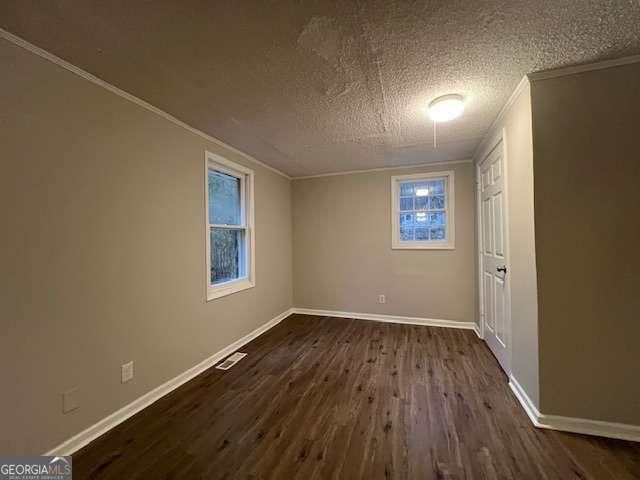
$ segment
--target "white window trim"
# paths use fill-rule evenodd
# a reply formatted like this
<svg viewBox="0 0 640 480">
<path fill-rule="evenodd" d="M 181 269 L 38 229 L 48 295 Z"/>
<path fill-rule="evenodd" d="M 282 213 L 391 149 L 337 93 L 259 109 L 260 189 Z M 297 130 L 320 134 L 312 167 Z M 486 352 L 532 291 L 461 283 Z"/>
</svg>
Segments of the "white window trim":
<svg viewBox="0 0 640 480">
<path fill-rule="evenodd" d="M 455 208 L 454 171 L 444 171 L 423 173 L 407 175 L 391 176 L 391 213 L 392 235 L 392 249 L 423 249 L 427 250 L 436 249 L 447 249 L 451 250 L 455 249 L 455 220 L 454 216 Z M 399 203 L 399 184 L 409 180 L 414 181 L 422 179 L 431 180 L 435 178 L 442 178 L 446 179 L 445 186 L 445 208 L 447 213 L 446 218 L 446 238 L 442 241 L 400 241 L 398 220 L 400 212 Z"/>
<path fill-rule="evenodd" d="M 255 283 L 255 239 L 254 216 L 254 171 L 211 152 L 205 151 L 204 173 L 205 195 L 205 242 L 207 301 L 225 296 L 254 287 Z M 242 216 L 245 220 L 245 233 L 247 240 L 247 252 L 245 252 L 245 260 L 248 264 L 245 277 L 214 285 L 211 284 L 210 230 L 212 226 L 209 222 L 208 173 L 210 167 L 235 176 L 244 175 L 241 202 Z"/>
</svg>

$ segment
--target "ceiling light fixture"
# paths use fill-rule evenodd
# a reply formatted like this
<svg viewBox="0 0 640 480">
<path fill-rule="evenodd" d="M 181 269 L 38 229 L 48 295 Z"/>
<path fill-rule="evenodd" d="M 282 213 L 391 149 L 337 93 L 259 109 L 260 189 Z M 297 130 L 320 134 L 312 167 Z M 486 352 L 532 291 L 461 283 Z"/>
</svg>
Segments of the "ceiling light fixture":
<svg viewBox="0 0 640 480">
<path fill-rule="evenodd" d="M 446 122 L 454 119 L 461 115 L 464 110 L 464 96 L 457 94 L 448 94 L 436 98 L 431 101 L 428 106 L 428 111 L 429 115 L 433 121 L 434 143 L 434 148 L 437 148 L 436 124 L 442 122 Z"/>
<path fill-rule="evenodd" d="M 429 115 L 434 122 L 444 122 L 452 120 L 456 118 L 462 114 L 464 110 L 464 98 L 458 94 L 450 94 L 442 96 L 436 98 L 429 103 L 428 110 Z"/>
</svg>

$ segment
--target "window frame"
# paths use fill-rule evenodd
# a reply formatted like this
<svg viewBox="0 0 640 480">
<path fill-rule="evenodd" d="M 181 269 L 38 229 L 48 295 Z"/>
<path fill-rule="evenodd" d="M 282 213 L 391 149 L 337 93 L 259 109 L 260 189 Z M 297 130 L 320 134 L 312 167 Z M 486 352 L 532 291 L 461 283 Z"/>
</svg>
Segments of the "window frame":
<svg viewBox="0 0 640 480">
<path fill-rule="evenodd" d="M 443 171 L 413 174 L 407 175 L 397 175 L 391 177 L 391 201 L 392 249 L 449 250 L 455 250 L 455 191 L 454 170 Z M 445 234 L 445 240 L 424 240 L 400 241 L 400 184 L 409 181 L 414 182 L 423 180 L 426 181 L 441 180 L 445 180 L 445 205 L 444 212 L 446 213 Z"/>
<path fill-rule="evenodd" d="M 237 163 L 231 161 L 215 153 L 205 151 L 204 171 L 205 199 L 205 245 L 206 267 L 206 297 L 208 301 L 255 287 L 255 239 L 254 216 L 254 171 Z M 244 251 L 245 275 L 239 278 L 216 284 L 211 284 L 211 246 L 210 233 L 213 228 L 223 228 L 238 229 L 238 227 L 245 230 L 245 247 Z M 241 219 L 241 225 L 209 224 L 209 172 L 210 168 L 240 179 Z"/>
</svg>

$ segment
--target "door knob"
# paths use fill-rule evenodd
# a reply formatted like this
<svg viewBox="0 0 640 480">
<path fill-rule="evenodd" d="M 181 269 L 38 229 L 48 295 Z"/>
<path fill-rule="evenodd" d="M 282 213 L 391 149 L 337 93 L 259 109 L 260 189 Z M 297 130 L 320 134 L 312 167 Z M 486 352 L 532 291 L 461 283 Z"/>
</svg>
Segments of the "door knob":
<svg viewBox="0 0 640 480">
<path fill-rule="evenodd" d="M 501 272 L 505 274 L 507 273 L 507 269 L 506 266 L 501 266 L 503 267 L 498 267 L 495 269 L 499 272 Z"/>
</svg>

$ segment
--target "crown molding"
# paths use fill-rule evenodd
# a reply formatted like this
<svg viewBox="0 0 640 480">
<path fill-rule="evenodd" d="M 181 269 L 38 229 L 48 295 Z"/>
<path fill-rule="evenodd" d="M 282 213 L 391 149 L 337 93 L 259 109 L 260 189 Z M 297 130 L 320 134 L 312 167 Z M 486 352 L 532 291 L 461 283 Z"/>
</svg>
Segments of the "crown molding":
<svg viewBox="0 0 640 480">
<path fill-rule="evenodd" d="M 226 149 L 287 179 L 291 180 L 291 177 L 285 173 L 218 139 L 204 132 L 189 125 L 166 112 L 131 94 L 107 82 L 45 50 L 1 28 L 0 29 L 0 37 L 15 45 L 24 49 L 61 67 L 141 107 L 206 140 Z"/>
<path fill-rule="evenodd" d="M 398 169 L 448 165 L 459 163 L 473 162 L 473 160 L 464 160 L 404 165 L 319 174 L 293 177 L 214 137 L 198 129 L 187 124 L 168 113 L 72 64 L 41 48 L 5 30 L 0 27 L 0 37 L 85 79 L 163 118 L 204 139 L 228 150 L 289 180 L 295 180 L 365 173 Z M 496 117 L 480 142 L 472 158 L 476 160 L 489 140 L 495 128 L 503 118 L 521 92 L 532 82 L 565 76 L 590 71 L 611 68 L 640 62 L 640 54 L 616 59 L 566 67 L 550 70 L 534 72 L 524 76 Z"/>
<path fill-rule="evenodd" d="M 412 164 L 366 169 L 345 171 L 327 173 L 304 176 L 296 176 L 292 177 L 292 180 L 300 180 L 327 177 L 359 174 L 393 170 L 406 169 L 443 166 L 459 164 L 472 163 L 473 159 L 465 159 L 463 160 L 455 160 L 449 161 L 428 163 Z"/>
<path fill-rule="evenodd" d="M 478 161 L 483 158 L 481 155 L 494 135 L 494 132 L 512 106 L 523 91 L 530 86 L 530 81 L 529 76 L 524 75 L 519 82 L 516 87 L 491 124 L 486 133 L 478 145 L 473 155 L 474 162 Z"/>
<path fill-rule="evenodd" d="M 585 72 L 612 68 L 640 62 L 640 55 L 633 55 L 615 59 L 607 60 L 585 64 L 575 65 L 549 70 L 544 70 L 531 73 L 528 76 L 530 81 L 534 82 L 554 78 L 577 74 Z"/>
<path fill-rule="evenodd" d="M 473 156 L 474 162 L 483 158 L 481 155 L 494 135 L 495 130 L 520 94 L 534 82 L 592 71 L 600 70 L 622 66 L 640 62 L 640 55 L 634 55 L 615 59 L 585 64 L 568 66 L 550 70 L 546 70 L 530 73 L 524 76 L 520 81 L 492 123 L 487 132 L 479 144 Z"/>
</svg>

